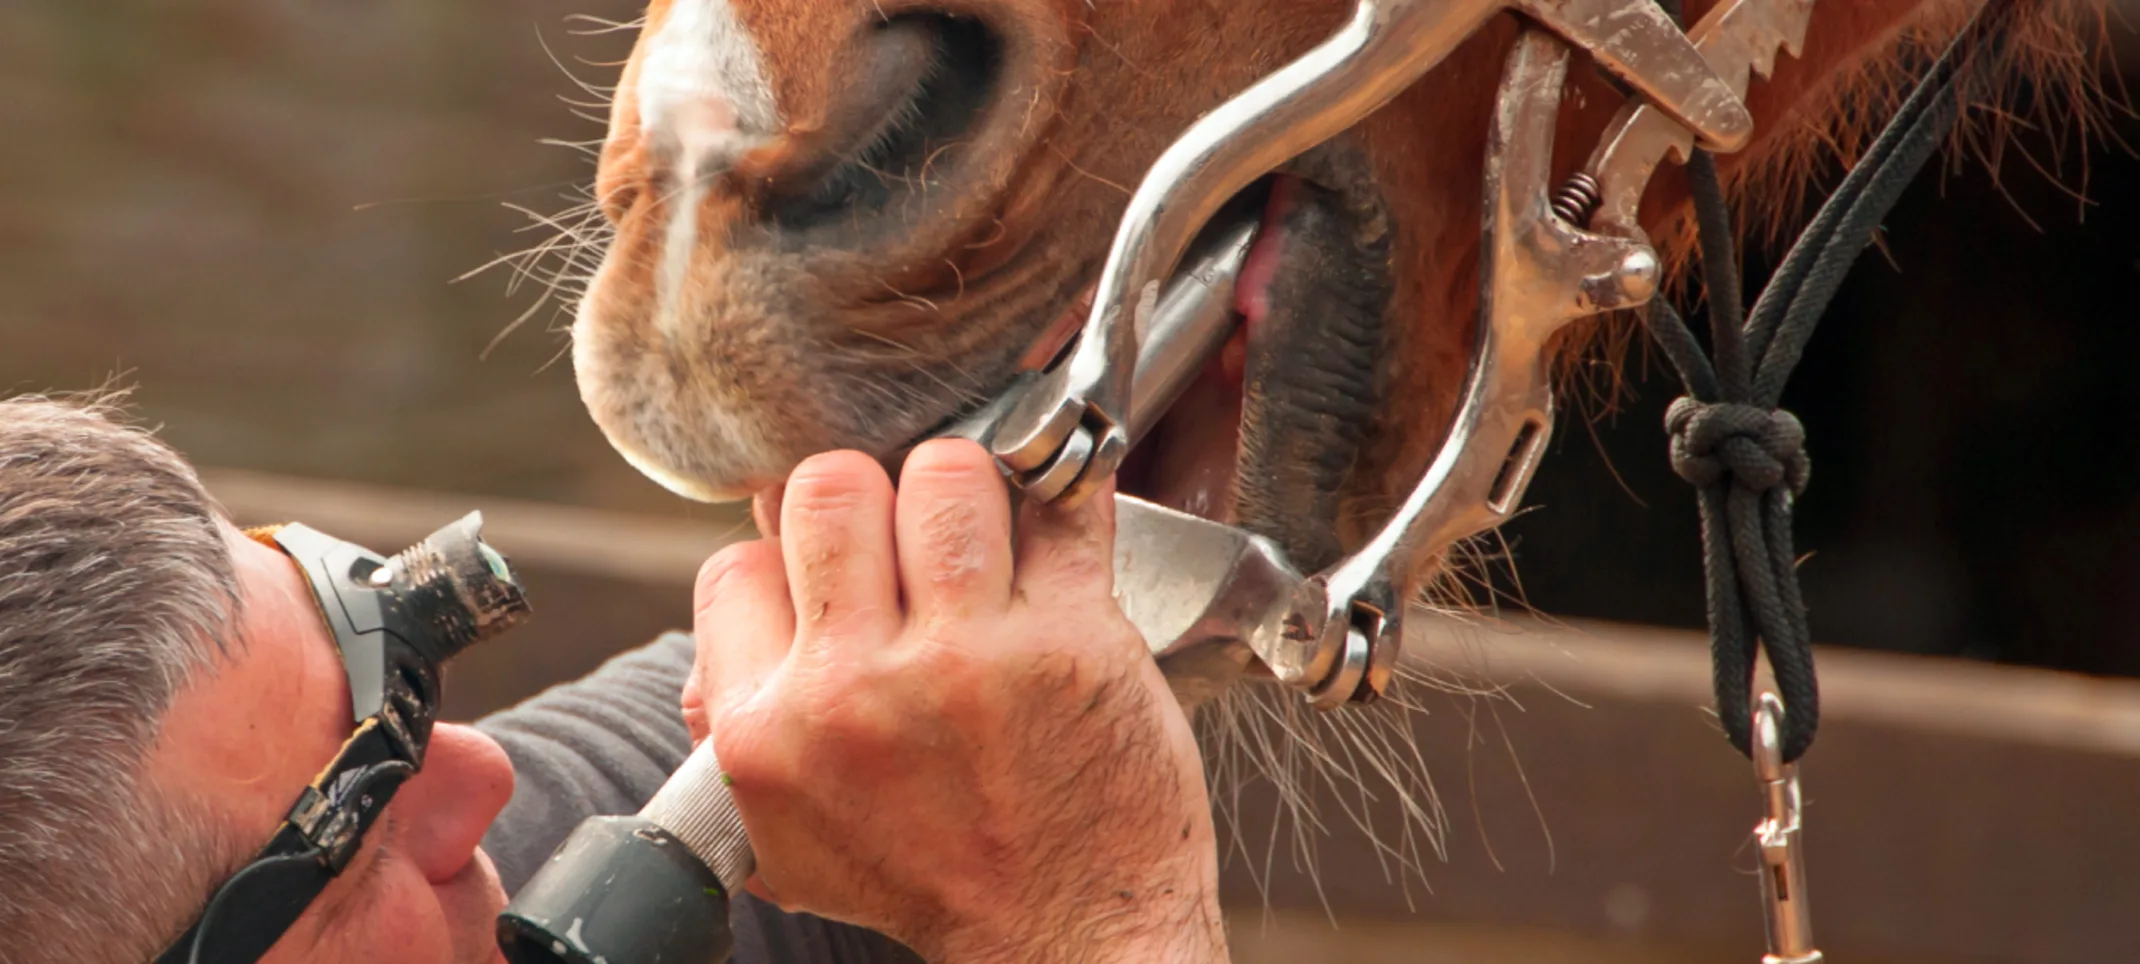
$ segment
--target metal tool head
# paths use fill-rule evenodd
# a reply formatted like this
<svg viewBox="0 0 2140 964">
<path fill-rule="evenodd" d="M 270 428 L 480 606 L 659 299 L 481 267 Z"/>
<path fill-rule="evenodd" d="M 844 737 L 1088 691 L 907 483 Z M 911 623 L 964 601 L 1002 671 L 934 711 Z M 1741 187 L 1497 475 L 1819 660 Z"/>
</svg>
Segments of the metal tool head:
<svg viewBox="0 0 2140 964">
<path fill-rule="evenodd" d="M 1436 458 L 1397 510 L 1361 549 L 1310 581 L 1290 615 L 1296 664 L 1317 669 L 1336 660 L 1337 675 L 1311 683 L 1310 702 L 1323 709 L 1371 698 L 1386 687 L 1401 643 L 1405 581 L 1422 561 L 1507 520 L 1517 508 L 1549 438 L 1553 412 L 1549 347 L 1557 334 L 1575 320 L 1609 310 L 1639 306 L 1655 292 L 1661 267 L 1654 252 L 1639 241 L 1590 233 L 1569 223 L 1555 210 L 1549 166 L 1570 50 L 1554 35 L 1534 29 L 1521 35 L 1507 60 L 1487 145 L 1478 336 L 1456 419 Z"/>
<path fill-rule="evenodd" d="M 1588 213 L 1587 223 L 1596 230 L 1639 240 L 1645 236 L 1637 221 L 1640 200 L 1656 171 L 1668 156 L 1683 164 L 1697 144 L 1697 134 L 1645 100 L 1630 100 L 1620 108 L 1583 169 L 1596 191 L 1595 211 Z M 1691 43 L 1736 95 L 1743 97 L 1755 76 L 1766 78 L 1772 73 L 1779 50 L 1799 55 L 1815 0 L 1727 0 L 1714 8 L 1687 34 Z"/>
<path fill-rule="evenodd" d="M 1264 653 L 1277 652 L 1270 638 L 1302 577 L 1275 543 L 1237 528 L 1158 506 L 1132 497 L 1116 495 L 1116 601 L 1143 635 L 1183 706 L 1194 706 L 1213 698 L 1254 669 Z"/>
</svg>

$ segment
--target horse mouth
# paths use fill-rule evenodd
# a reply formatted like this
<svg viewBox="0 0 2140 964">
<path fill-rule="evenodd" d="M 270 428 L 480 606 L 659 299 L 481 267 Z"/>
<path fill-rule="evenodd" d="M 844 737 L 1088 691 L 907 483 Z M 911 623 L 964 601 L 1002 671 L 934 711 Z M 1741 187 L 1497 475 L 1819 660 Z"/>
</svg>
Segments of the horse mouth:
<svg viewBox="0 0 2140 964">
<path fill-rule="evenodd" d="M 1365 162 L 1344 147 L 1327 147 L 1254 183 L 1220 209 L 1191 251 L 1213 236 L 1253 219 L 1259 228 L 1234 277 L 1228 336 L 1128 457 L 1116 475 L 1118 491 L 1211 520 L 1240 524 L 1273 536 L 1307 565 L 1318 565 L 1336 552 L 1336 508 L 1380 394 L 1383 328 L 1390 301 L 1387 229 L 1379 193 L 1364 174 Z M 1068 352 L 1090 310 L 1091 284 L 1025 353 L 1020 368 L 1036 369 Z M 1276 512 L 1299 515 L 1283 525 L 1267 517 Z"/>
<path fill-rule="evenodd" d="M 1261 179 L 1227 204 L 1204 231 L 1208 235 L 1250 217 L 1263 223 L 1235 275 L 1228 335 L 1218 350 L 1205 360 L 1190 384 L 1134 448 L 1117 473 L 1118 490 L 1155 503 L 1217 521 L 1236 522 L 1236 484 L 1241 468 L 1239 460 L 1249 338 L 1255 316 L 1268 305 L 1272 271 L 1282 246 L 1282 230 L 1269 224 L 1287 175 L 1274 175 Z"/>
</svg>

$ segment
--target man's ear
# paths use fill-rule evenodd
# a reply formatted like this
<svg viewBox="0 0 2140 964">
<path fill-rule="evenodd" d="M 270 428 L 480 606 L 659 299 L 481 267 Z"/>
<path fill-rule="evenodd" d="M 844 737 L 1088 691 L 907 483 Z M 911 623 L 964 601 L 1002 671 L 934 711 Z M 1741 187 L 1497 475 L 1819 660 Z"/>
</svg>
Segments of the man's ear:
<svg viewBox="0 0 2140 964">
<path fill-rule="evenodd" d="M 288 523 L 273 524 L 251 527 L 241 530 L 246 537 L 267 547 L 280 552 L 284 551 L 281 545 L 275 540 L 275 534 Z"/>
</svg>

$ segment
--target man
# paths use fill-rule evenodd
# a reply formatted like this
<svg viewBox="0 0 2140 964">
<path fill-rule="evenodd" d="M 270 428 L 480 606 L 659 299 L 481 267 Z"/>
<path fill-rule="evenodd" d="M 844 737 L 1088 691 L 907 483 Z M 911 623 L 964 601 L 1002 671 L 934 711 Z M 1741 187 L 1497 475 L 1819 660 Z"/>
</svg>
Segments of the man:
<svg viewBox="0 0 2140 964">
<path fill-rule="evenodd" d="M 897 492 L 876 464 L 853 452 L 814 458 L 756 506 L 766 539 L 725 550 L 700 573 L 695 641 L 674 635 L 473 727 L 438 725 L 423 770 L 401 789 L 348 865 L 260 960 L 432 964 L 497 961 L 493 921 L 507 894 L 586 815 L 635 811 L 698 739 L 711 733 L 761 861 L 751 891 L 787 908 L 866 925 L 940 961 L 1223 960 L 1209 804 L 1186 721 L 1111 596 L 1111 499 L 1071 513 L 1031 507 L 1013 532 L 1009 501 L 985 454 L 968 443 L 931 443 L 908 459 Z M 0 962 L 151 961 L 202 914 L 208 895 L 260 849 L 295 797 L 350 736 L 349 682 L 305 580 L 290 558 L 234 529 L 179 456 L 100 404 L 22 398 L 0 401 Z M 881 937 L 740 898 L 738 960 L 882 960 L 903 952 Z"/>
</svg>

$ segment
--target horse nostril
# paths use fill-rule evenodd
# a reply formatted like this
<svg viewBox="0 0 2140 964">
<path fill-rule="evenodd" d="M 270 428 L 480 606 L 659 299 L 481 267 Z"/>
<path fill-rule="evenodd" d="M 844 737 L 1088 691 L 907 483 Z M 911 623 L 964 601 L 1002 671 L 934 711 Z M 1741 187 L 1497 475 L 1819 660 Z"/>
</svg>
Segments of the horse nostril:
<svg viewBox="0 0 2140 964">
<path fill-rule="evenodd" d="M 760 52 L 735 21 L 727 3 L 675 3 L 658 26 L 642 37 L 630 104 L 637 117 L 615 117 L 635 134 L 607 140 L 598 190 L 606 214 L 616 220 L 646 193 L 666 196 L 679 187 L 703 187 L 710 177 L 733 168 L 739 159 L 782 134 L 778 108 L 762 79 Z"/>
<path fill-rule="evenodd" d="M 635 176 L 621 170 L 618 166 L 606 163 L 598 170 L 595 185 L 595 199 L 598 209 L 612 227 L 622 224 L 626 216 L 637 203 L 642 191 L 641 181 Z"/>
<path fill-rule="evenodd" d="M 773 225 L 790 230 L 806 230 L 822 226 L 851 227 L 856 214 L 882 210 L 897 198 L 940 182 L 955 160 L 953 147 L 973 130 L 993 98 L 1002 63 L 1002 42 L 982 23 L 972 19 L 934 14 L 898 16 L 877 26 L 867 38 L 858 77 L 844 88 L 847 94 L 827 109 L 817 145 L 808 158 L 770 184 L 764 215 Z"/>
</svg>

